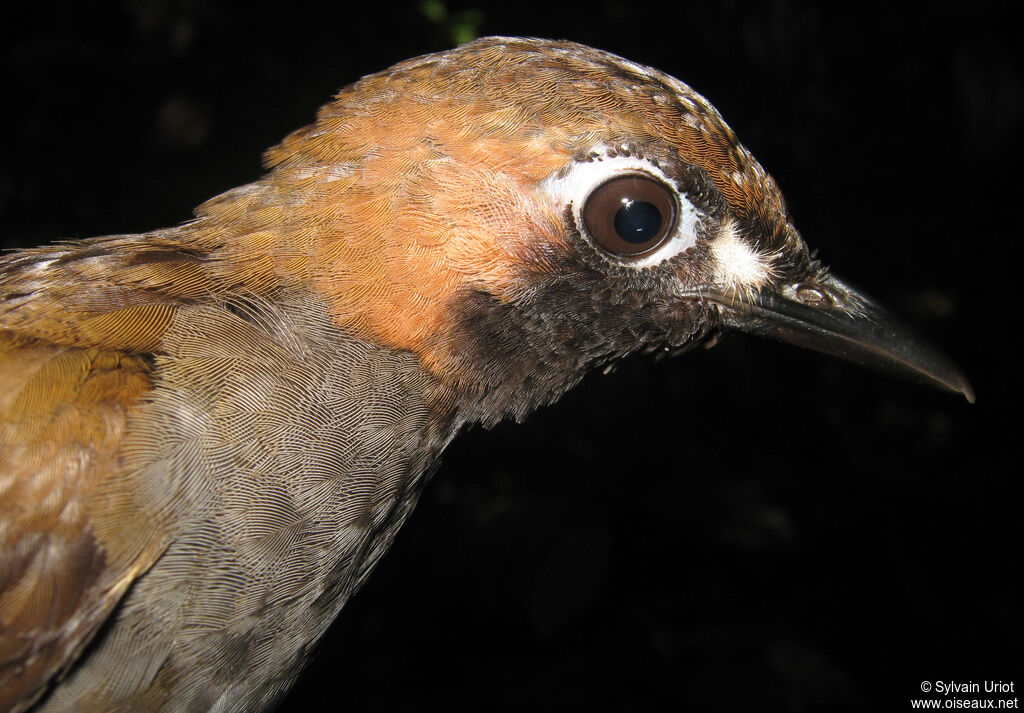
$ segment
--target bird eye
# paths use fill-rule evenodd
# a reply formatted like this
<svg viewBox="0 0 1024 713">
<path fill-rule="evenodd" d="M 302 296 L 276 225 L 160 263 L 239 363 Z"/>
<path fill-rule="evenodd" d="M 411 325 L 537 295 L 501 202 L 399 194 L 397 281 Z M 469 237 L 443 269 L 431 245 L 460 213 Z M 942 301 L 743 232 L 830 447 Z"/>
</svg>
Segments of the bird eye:
<svg viewBox="0 0 1024 713">
<path fill-rule="evenodd" d="M 677 220 L 677 202 L 674 192 L 662 182 L 643 175 L 632 174 L 609 179 L 590 193 L 583 206 L 582 215 L 585 230 L 599 246 L 616 256 L 633 257 L 647 253 L 661 245 L 674 232 Z"/>
</svg>

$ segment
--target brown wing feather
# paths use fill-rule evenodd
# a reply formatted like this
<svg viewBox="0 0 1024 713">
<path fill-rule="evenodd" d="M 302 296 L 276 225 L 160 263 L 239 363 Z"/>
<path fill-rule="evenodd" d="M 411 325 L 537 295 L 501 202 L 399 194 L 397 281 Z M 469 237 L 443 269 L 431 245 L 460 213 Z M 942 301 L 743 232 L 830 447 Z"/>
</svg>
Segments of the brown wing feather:
<svg viewBox="0 0 1024 713">
<path fill-rule="evenodd" d="M 119 451 L 134 413 L 151 387 L 151 362 L 146 354 L 155 350 L 175 310 L 175 299 L 157 290 L 139 289 L 138 281 L 179 278 L 198 262 L 191 254 L 162 252 L 149 263 L 126 265 L 143 252 L 155 252 L 161 245 L 142 236 L 124 236 L 21 252 L 0 258 L 0 713 L 17 713 L 30 707 L 74 662 L 135 579 L 152 565 L 166 546 L 167 523 L 141 506 L 132 474 L 123 468 Z"/>
<path fill-rule="evenodd" d="M 150 386 L 149 368 L 144 358 L 96 348 L 69 348 L 23 339 L 0 331 L 0 711 L 23 711 L 44 691 L 48 683 L 68 667 L 109 614 L 134 578 L 151 564 L 161 550 L 149 543 L 142 548 L 104 541 L 106 534 L 96 532 L 106 515 L 107 503 L 97 503 L 97 494 L 109 490 L 109 481 L 119 473 L 117 452 L 131 411 Z"/>
</svg>

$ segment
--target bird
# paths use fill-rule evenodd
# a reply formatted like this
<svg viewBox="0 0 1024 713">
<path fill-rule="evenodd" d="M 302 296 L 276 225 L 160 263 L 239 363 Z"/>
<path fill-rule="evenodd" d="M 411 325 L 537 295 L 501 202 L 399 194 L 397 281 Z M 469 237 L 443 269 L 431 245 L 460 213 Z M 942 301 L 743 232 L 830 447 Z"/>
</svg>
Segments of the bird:
<svg viewBox="0 0 1024 713">
<path fill-rule="evenodd" d="M 955 364 L 876 303 L 832 274 L 798 233 L 778 187 L 707 100 L 670 75 L 579 43 L 489 36 L 447 51 L 410 59 L 347 86 L 319 111 L 315 120 L 264 153 L 265 175 L 200 204 L 191 220 L 171 228 L 57 243 L 0 256 L 0 712 L 269 711 L 288 690 L 329 626 L 385 553 L 453 439 L 469 426 L 522 420 L 539 407 L 553 403 L 587 374 L 634 354 L 677 355 L 734 330 L 765 336 L 915 379 L 973 400 L 971 385 Z"/>
</svg>

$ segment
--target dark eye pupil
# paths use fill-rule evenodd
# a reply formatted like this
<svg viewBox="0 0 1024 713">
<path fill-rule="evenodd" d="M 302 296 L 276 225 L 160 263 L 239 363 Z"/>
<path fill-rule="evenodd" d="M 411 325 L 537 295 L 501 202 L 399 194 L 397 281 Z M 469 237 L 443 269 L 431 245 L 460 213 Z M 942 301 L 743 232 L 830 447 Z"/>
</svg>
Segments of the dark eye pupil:
<svg viewBox="0 0 1024 713">
<path fill-rule="evenodd" d="M 616 212 L 614 218 L 614 226 L 617 233 L 622 240 L 632 244 L 642 244 L 654 238 L 660 232 L 662 224 L 662 215 L 656 206 L 648 202 L 623 199 L 622 205 Z"/>
<path fill-rule="evenodd" d="M 668 185 L 650 176 L 636 174 L 615 175 L 591 192 L 584 203 L 582 211 L 583 226 L 596 245 L 614 256 L 630 258 L 649 253 L 658 247 L 673 234 L 677 220 L 678 208 L 676 192 Z"/>
</svg>

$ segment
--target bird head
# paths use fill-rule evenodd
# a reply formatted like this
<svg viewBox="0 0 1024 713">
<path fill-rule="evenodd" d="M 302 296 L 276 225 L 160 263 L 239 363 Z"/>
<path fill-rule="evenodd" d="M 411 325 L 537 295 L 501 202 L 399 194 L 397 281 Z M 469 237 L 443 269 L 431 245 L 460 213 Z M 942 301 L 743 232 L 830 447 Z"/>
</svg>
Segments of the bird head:
<svg viewBox="0 0 1024 713">
<path fill-rule="evenodd" d="M 310 126 L 295 132 L 266 154 L 266 177 L 201 206 L 197 223 L 207 234 L 232 234 L 220 251 L 249 287 L 293 281 L 312 286 L 325 300 L 334 323 L 363 339 L 415 354 L 467 420 L 491 423 L 508 416 L 518 418 L 558 397 L 588 370 L 638 351 L 677 352 L 731 329 L 761 334 L 905 374 L 972 398 L 969 385 L 955 366 L 861 295 L 829 274 L 795 229 L 779 189 L 711 105 L 691 88 L 667 74 L 576 43 L 487 37 L 450 51 L 406 61 L 343 89 Z"/>
</svg>

